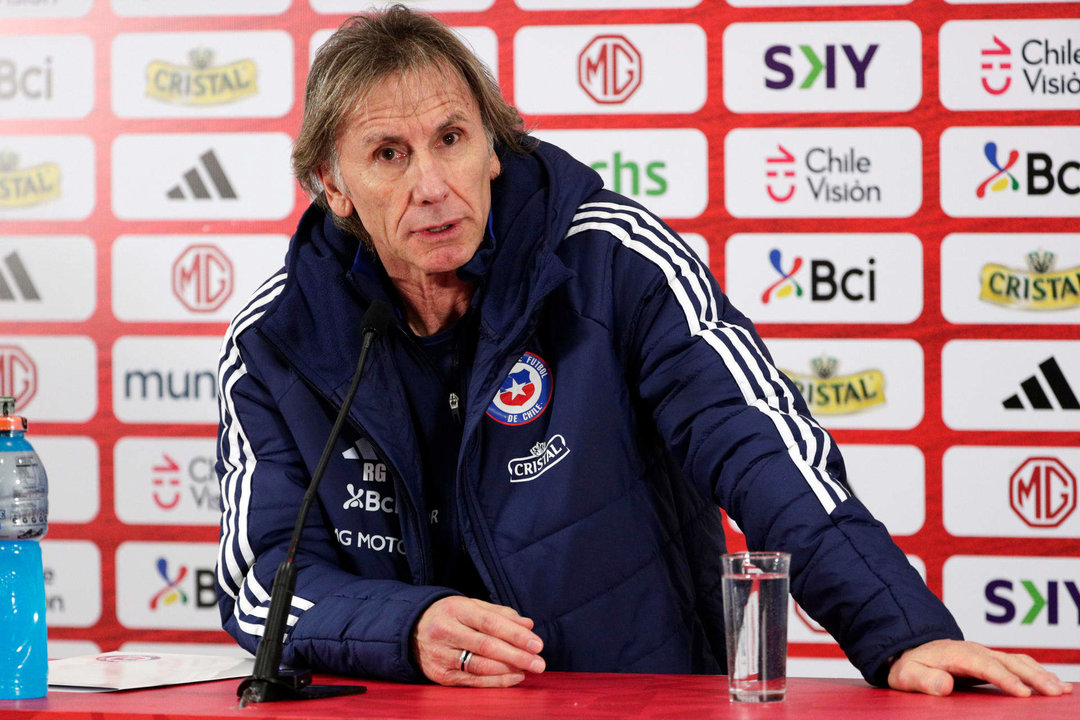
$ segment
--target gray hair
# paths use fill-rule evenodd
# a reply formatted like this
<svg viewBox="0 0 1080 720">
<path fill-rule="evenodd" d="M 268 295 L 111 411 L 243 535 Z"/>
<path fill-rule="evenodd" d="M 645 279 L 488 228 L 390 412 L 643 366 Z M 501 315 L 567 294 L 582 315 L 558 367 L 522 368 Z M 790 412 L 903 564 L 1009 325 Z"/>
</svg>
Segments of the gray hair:
<svg viewBox="0 0 1080 720">
<path fill-rule="evenodd" d="M 482 61 L 443 23 L 431 16 L 415 12 L 398 3 L 384 10 L 352 17 L 345 21 L 317 52 L 307 79 L 303 120 L 294 146 L 292 158 L 293 172 L 300 184 L 318 206 L 330 211 L 318 173 L 325 168 L 340 180 L 337 145 L 346 123 L 357 106 L 374 87 L 385 78 L 432 68 L 459 74 L 474 96 L 488 140 L 516 152 L 527 152 L 528 144 L 523 122 L 517 110 L 505 101 L 496 81 Z M 370 245 L 370 238 L 355 212 L 349 218 L 333 217 L 338 226 Z"/>
</svg>

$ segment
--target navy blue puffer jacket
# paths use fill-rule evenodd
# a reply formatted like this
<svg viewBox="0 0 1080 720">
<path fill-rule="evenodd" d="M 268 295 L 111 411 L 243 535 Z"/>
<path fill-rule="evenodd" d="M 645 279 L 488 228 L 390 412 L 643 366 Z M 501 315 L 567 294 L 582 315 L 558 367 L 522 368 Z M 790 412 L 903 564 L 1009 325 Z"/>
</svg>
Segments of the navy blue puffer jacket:
<svg viewBox="0 0 1080 720">
<path fill-rule="evenodd" d="M 463 403 L 464 427 L 454 489 L 461 534 L 491 598 L 535 620 L 549 670 L 717 673 L 725 670 L 719 557 L 724 545 L 718 504 L 745 530 L 749 547 L 792 552 L 792 595 L 830 632 L 869 681 L 883 683 L 887 657 L 933 638 L 960 638 L 959 628 L 880 525 L 847 490 L 841 456 L 829 435 L 814 422 L 794 386 L 775 367 L 750 322 L 728 303 L 713 277 L 672 230 L 637 204 L 603 189 L 596 173 L 543 142 L 530 155 L 501 154 L 503 173 L 492 183 L 492 236 L 463 270 L 478 280 L 479 337 Z M 273 573 L 285 553 L 297 508 L 349 382 L 361 343 L 359 319 L 372 300 L 387 295 L 378 272 L 350 237 L 314 206 L 303 216 L 282 270 L 260 288 L 229 328 L 221 353 L 219 459 L 223 514 L 217 577 L 223 626 L 252 652 L 262 635 Z M 423 497 L 419 448 L 403 386 L 389 343 L 401 341 L 392 333 L 374 343 L 367 370 L 306 525 L 284 661 L 336 673 L 402 680 L 422 679 L 409 656 L 409 632 L 427 605 L 453 591 L 433 584 L 430 516 Z"/>
</svg>

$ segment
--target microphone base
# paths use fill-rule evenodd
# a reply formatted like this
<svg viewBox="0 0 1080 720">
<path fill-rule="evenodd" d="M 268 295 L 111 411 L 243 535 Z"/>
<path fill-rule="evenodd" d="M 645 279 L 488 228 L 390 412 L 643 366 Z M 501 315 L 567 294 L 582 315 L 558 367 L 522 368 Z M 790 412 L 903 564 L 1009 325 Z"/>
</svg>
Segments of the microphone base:
<svg viewBox="0 0 1080 720">
<path fill-rule="evenodd" d="M 277 677 L 261 678 L 250 676 L 244 679 L 237 688 L 237 695 L 240 699 L 240 708 L 252 703 L 317 699 L 362 694 L 366 692 L 366 687 L 361 685 L 311 685 L 312 675 L 310 670 L 281 669 Z"/>
</svg>

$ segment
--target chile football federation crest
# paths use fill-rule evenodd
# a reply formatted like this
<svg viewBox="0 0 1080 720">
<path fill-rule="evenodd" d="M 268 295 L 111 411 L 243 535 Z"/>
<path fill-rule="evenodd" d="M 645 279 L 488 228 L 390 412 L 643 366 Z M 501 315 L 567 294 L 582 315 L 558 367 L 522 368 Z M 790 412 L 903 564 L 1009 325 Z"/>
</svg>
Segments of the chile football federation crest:
<svg viewBox="0 0 1080 720">
<path fill-rule="evenodd" d="M 530 422 L 542 414 L 550 402 L 553 386 L 551 373 L 542 359 L 533 353 L 526 352 L 514 365 L 493 399 L 487 411 L 487 415 L 497 422 L 508 425 L 521 425 Z"/>
</svg>

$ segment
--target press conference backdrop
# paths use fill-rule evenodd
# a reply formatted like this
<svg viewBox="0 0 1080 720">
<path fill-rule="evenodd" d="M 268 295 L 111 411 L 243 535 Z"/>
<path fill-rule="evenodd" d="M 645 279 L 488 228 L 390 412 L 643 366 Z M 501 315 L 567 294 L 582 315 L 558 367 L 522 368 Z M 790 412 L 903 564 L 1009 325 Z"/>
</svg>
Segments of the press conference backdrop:
<svg viewBox="0 0 1080 720">
<path fill-rule="evenodd" d="M 1025 650 L 1075 680 L 1080 673 L 1080 512 L 1076 512 L 1080 440 L 1080 3 L 861 0 L 417 0 L 454 26 L 491 68 L 538 136 L 556 142 L 599 171 L 608 186 L 651 207 L 684 235 L 768 340 L 776 361 L 845 450 L 854 489 L 886 525 L 971 638 L 999 647 Z M 213 590 L 218 494 L 214 473 L 216 353 L 227 323 L 259 282 L 277 268 L 306 201 L 289 175 L 290 140 L 299 124 L 303 83 L 313 52 L 348 15 L 368 8 L 364 0 L 0 0 L 0 391 L 15 396 L 52 480 L 50 533 L 44 544 L 51 653 L 55 656 L 121 648 L 235 651 L 220 628 Z M 852 674 L 831 638 L 796 607 L 789 622 L 794 674 Z M 357 512 L 386 512 L 385 502 L 364 496 Z M 387 552 L 386 538 L 360 538 L 371 552 Z"/>
</svg>

